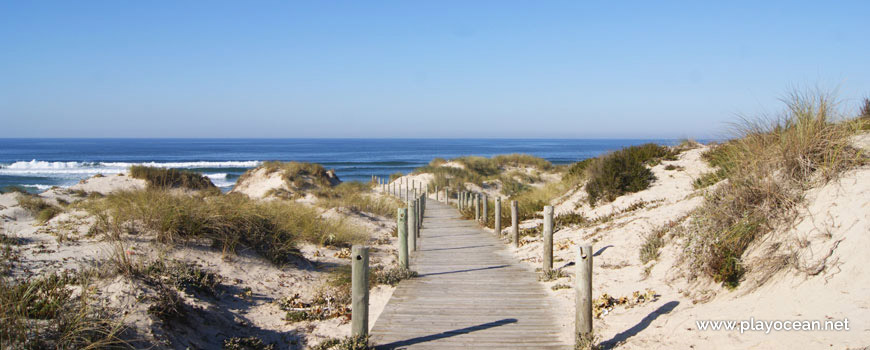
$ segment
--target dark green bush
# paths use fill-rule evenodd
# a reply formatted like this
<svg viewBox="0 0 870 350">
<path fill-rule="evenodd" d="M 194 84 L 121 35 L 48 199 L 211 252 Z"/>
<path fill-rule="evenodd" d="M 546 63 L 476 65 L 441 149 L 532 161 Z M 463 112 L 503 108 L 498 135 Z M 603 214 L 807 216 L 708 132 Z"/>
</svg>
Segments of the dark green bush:
<svg viewBox="0 0 870 350">
<path fill-rule="evenodd" d="M 636 192 L 646 189 L 655 179 L 654 175 L 647 167 L 647 163 L 672 156 L 671 152 L 665 147 L 653 144 L 647 144 L 625 148 L 603 156 L 591 162 L 586 168 L 586 173 L 588 181 L 585 187 L 589 203 L 594 205 L 600 200 L 611 201 L 624 194 Z"/>
<path fill-rule="evenodd" d="M 182 188 L 194 190 L 213 190 L 217 188 L 208 178 L 200 174 L 193 172 L 175 169 L 170 169 L 142 166 L 136 165 L 130 167 L 130 176 L 134 178 L 142 179 L 147 181 L 150 187 L 162 189 L 177 188 Z"/>
</svg>

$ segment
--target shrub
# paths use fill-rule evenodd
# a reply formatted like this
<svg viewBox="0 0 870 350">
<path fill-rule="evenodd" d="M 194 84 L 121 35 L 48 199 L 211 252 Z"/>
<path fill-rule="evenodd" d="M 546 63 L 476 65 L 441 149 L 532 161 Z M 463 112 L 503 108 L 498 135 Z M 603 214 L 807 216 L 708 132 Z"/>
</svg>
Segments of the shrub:
<svg viewBox="0 0 870 350">
<path fill-rule="evenodd" d="M 157 284 L 156 296 L 150 298 L 152 303 L 148 308 L 148 313 L 154 316 L 164 322 L 170 322 L 180 320 L 184 318 L 186 314 L 184 301 L 177 291 L 163 284 Z"/>
<path fill-rule="evenodd" d="M 870 118 L 870 98 L 864 98 L 863 103 L 861 107 L 859 116 L 865 118 Z"/>
<path fill-rule="evenodd" d="M 754 240 L 772 229 L 774 223 L 792 220 L 795 207 L 803 200 L 803 192 L 814 184 L 831 180 L 843 171 L 863 162 L 865 157 L 851 147 L 850 137 L 856 133 L 855 123 L 846 122 L 834 123 L 837 114 L 830 96 L 822 94 L 792 94 L 787 102 L 787 112 L 782 118 L 770 121 L 746 122 L 738 129 L 737 138 L 716 148 L 704 156 L 711 164 L 715 164 L 728 181 L 707 195 L 704 204 L 693 214 L 691 224 L 693 234 L 689 235 L 684 253 L 694 270 L 728 286 L 736 286 L 746 270 L 741 261 L 742 255 Z"/>
<path fill-rule="evenodd" d="M 233 337 L 224 340 L 223 345 L 223 350 L 275 350 L 276 348 L 275 344 L 267 344 L 261 339 L 257 337 L 246 337 L 242 338 L 238 337 Z"/>
<path fill-rule="evenodd" d="M 672 158 L 673 154 L 668 148 L 654 144 L 645 144 L 638 146 L 633 146 L 602 156 L 586 166 L 586 176 L 588 180 L 585 186 L 589 203 L 593 205 L 600 200 L 611 201 L 624 194 L 636 192 L 646 189 L 656 179 L 647 167 L 647 163 L 659 161 L 664 158 Z"/>
<path fill-rule="evenodd" d="M 380 266 L 377 268 L 373 269 L 372 281 L 375 285 L 384 284 L 394 286 L 403 280 L 413 278 L 417 276 L 417 272 L 408 269 L 397 267 L 386 269 Z"/>
<path fill-rule="evenodd" d="M 322 218 L 316 209 L 295 202 L 277 201 L 264 202 L 251 199 L 242 194 L 231 194 L 204 197 L 170 193 L 166 191 L 150 189 L 146 190 L 114 193 L 103 198 L 89 200 L 82 205 L 98 219 L 94 227 L 95 232 L 104 232 L 117 237 L 132 230 L 143 229 L 156 234 L 159 241 L 166 242 L 191 239 L 210 239 L 214 246 L 228 253 L 234 252 L 239 245 L 252 249 L 268 260 L 278 264 L 288 263 L 300 256 L 295 244 L 301 240 L 321 245 L 349 246 L 354 243 L 362 243 L 367 237 L 364 230 L 340 220 Z"/>
<path fill-rule="evenodd" d="M 129 172 L 131 177 L 146 180 L 150 187 L 159 189 L 180 188 L 195 190 L 216 190 L 215 185 L 206 177 L 198 173 L 182 170 L 161 168 L 135 165 L 130 167 Z"/>
</svg>

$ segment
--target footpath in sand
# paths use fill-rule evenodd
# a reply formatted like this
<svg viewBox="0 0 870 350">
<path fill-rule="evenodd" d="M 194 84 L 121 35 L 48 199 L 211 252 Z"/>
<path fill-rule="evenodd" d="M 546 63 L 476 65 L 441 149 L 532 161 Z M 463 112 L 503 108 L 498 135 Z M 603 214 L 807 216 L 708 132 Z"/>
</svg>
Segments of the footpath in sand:
<svg viewBox="0 0 870 350">
<path fill-rule="evenodd" d="M 535 272 L 518 262 L 493 233 L 482 230 L 473 221 L 461 220 L 457 210 L 431 199 L 427 204 L 426 215 L 417 253 L 412 254 L 411 268 L 419 273 L 419 277 L 401 283 L 374 325 L 371 333 L 373 342 L 381 349 L 459 349 L 463 348 L 490 349 L 570 349 L 571 345 L 564 338 L 554 316 L 555 305 L 543 285 L 537 282 Z"/>
</svg>

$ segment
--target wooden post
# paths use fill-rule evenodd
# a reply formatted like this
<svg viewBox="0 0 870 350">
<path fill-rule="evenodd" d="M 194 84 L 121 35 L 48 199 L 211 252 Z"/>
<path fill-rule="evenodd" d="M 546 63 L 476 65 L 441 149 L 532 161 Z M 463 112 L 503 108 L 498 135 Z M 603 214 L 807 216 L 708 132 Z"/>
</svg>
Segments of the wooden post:
<svg viewBox="0 0 870 350">
<path fill-rule="evenodd" d="M 416 251 L 416 237 L 417 239 L 416 230 L 417 225 L 416 222 L 417 210 L 415 201 L 408 201 L 408 223 L 407 228 L 409 239 L 409 248 L 411 252 Z"/>
<path fill-rule="evenodd" d="M 484 227 L 486 227 L 486 225 L 488 218 L 488 197 L 485 193 L 484 195 L 483 193 L 481 201 L 482 209 L 482 222 Z"/>
<path fill-rule="evenodd" d="M 408 269 L 409 267 L 408 233 L 407 226 L 407 222 L 408 208 L 398 208 L 397 215 L 397 222 L 399 246 L 399 264 L 401 268 Z"/>
<path fill-rule="evenodd" d="M 369 281 L 369 273 L 368 269 L 369 259 L 369 248 L 365 246 L 357 245 L 352 246 L 352 307 L 351 334 L 355 337 L 365 337 L 368 333 Z"/>
<path fill-rule="evenodd" d="M 480 196 L 479 194 L 475 194 L 474 199 L 474 203 L 475 219 L 478 223 L 480 220 Z"/>
<path fill-rule="evenodd" d="M 494 206 L 495 210 L 494 215 L 494 229 L 497 237 L 501 237 L 501 199 L 500 197 L 496 197 Z"/>
<path fill-rule="evenodd" d="M 588 338 L 592 331 L 592 266 L 593 253 L 591 245 L 584 245 L 578 248 L 578 256 L 576 260 L 576 265 L 575 280 L 577 284 L 575 287 L 575 342 L 583 338 Z"/>
<path fill-rule="evenodd" d="M 553 269 L 553 217 L 554 210 L 552 206 L 544 206 L 543 241 L 543 271 L 545 272 Z"/>
<path fill-rule="evenodd" d="M 518 219 L 518 203 L 516 200 L 512 200 L 510 204 L 511 206 L 511 215 L 512 235 L 512 239 L 514 247 L 518 247 L 519 236 Z"/>
</svg>

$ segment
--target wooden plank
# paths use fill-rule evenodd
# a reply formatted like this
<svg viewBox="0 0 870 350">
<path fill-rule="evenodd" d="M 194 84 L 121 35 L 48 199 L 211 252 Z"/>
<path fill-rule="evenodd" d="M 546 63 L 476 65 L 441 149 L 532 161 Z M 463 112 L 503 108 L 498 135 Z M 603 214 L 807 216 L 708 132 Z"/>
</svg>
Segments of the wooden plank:
<svg viewBox="0 0 870 350">
<path fill-rule="evenodd" d="M 418 241 L 418 251 L 411 257 L 411 267 L 421 276 L 400 283 L 372 329 L 370 338 L 381 349 L 571 349 L 572 345 L 561 341 L 560 328 L 553 315 L 555 307 L 543 285 L 537 282 L 536 274 L 532 269 L 517 262 L 505 249 L 505 244 L 470 221 L 462 220 L 456 210 L 438 201 L 428 202 L 424 217 L 426 223 Z"/>
</svg>

